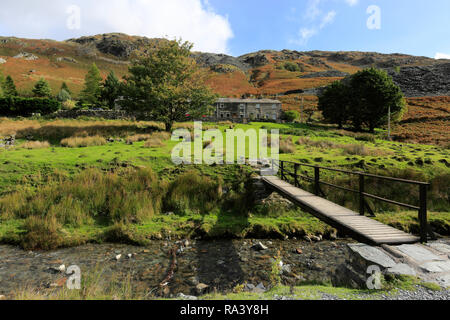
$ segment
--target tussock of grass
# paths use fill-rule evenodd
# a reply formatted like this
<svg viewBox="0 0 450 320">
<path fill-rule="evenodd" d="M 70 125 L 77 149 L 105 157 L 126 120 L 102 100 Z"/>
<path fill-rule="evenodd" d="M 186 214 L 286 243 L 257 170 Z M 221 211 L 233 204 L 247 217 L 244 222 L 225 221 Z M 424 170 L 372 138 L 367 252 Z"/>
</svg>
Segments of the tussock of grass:
<svg viewBox="0 0 450 320">
<path fill-rule="evenodd" d="M 292 137 L 287 137 L 289 138 L 283 139 L 280 142 L 279 149 L 280 147 L 280 153 L 285 154 L 293 153 L 296 151 L 296 147 L 292 140 Z"/>
<path fill-rule="evenodd" d="M 50 146 L 49 142 L 45 141 L 44 142 L 38 141 L 30 141 L 22 144 L 21 147 L 27 149 L 31 150 L 34 149 L 42 149 L 49 148 Z"/>
<path fill-rule="evenodd" d="M 105 138 L 98 136 L 95 136 L 91 137 L 75 137 L 63 139 L 61 142 L 61 146 L 66 147 L 73 148 L 86 147 L 95 146 L 99 146 L 107 144 L 107 142 Z"/>
</svg>

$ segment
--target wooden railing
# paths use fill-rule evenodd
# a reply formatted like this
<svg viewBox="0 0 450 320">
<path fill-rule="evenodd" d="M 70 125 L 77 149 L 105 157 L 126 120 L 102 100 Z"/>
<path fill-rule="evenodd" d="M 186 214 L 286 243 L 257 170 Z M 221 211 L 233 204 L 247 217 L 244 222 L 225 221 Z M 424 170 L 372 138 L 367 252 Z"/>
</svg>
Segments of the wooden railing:
<svg viewBox="0 0 450 320">
<path fill-rule="evenodd" d="M 366 201 L 366 197 L 379 201 L 414 210 L 418 210 L 418 217 L 420 225 L 420 236 L 421 242 L 427 242 L 429 233 L 432 238 L 435 238 L 429 227 L 427 213 L 427 190 L 430 185 L 430 183 L 402 179 L 359 172 L 324 167 L 302 163 L 298 163 L 287 161 L 277 161 L 280 163 L 276 165 L 276 161 L 272 161 L 272 168 L 279 167 L 278 173 L 283 180 L 287 181 L 288 176 L 293 178 L 295 187 L 300 187 L 299 178 L 313 183 L 315 195 L 326 197 L 320 186 L 323 185 L 359 195 L 359 212 L 362 216 L 366 214 L 366 208 L 373 217 L 374 213 Z M 416 206 L 388 199 L 367 193 L 365 189 L 365 185 L 366 177 L 389 181 L 415 185 L 419 186 L 419 206 Z M 320 176 L 321 170 L 336 172 L 351 175 L 359 176 L 359 189 L 357 190 L 337 185 L 327 182 L 321 180 Z M 308 167 L 314 169 L 314 177 L 310 177 L 299 173 L 300 167 Z M 289 171 L 287 167 L 288 164 L 293 165 L 293 172 Z"/>
</svg>

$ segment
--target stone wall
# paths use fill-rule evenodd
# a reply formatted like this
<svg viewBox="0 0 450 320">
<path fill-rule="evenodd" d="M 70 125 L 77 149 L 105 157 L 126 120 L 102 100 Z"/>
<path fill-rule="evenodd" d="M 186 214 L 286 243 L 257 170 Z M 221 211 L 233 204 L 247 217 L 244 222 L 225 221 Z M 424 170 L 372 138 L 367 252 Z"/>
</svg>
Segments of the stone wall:
<svg viewBox="0 0 450 320">
<path fill-rule="evenodd" d="M 110 120 L 116 120 L 135 119 L 136 115 L 130 114 L 124 111 L 104 110 L 63 110 L 65 111 L 60 111 L 52 115 L 52 118 L 69 118 L 74 119 L 82 117 L 89 117 L 102 118 Z"/>
</svg>

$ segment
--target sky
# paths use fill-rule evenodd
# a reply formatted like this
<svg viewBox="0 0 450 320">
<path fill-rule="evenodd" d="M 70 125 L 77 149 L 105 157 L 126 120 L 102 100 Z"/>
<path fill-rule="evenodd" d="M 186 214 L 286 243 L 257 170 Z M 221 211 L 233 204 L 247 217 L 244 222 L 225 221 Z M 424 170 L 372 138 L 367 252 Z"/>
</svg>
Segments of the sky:
<svg viewBox="0 0 450 320">
<path fill-rule="evenodd" d="M 266 49 L 278 50 L 287 49 L 302 51 L 315 50 L 344 51 L 374 51 L 384 53 L 401 53 L 438 58 L 450 58 L 450 1 L 446 0 L 163 0 L 15 0 L 2 3 L 0 14 L 0 36 L 63 40 L 81 36 L 103 33 L 116 32 L 153 37 L 181 38 L 194 43 L 194 50 L 208 52 L 223 53 L 235 56 Z"/>
</svg>

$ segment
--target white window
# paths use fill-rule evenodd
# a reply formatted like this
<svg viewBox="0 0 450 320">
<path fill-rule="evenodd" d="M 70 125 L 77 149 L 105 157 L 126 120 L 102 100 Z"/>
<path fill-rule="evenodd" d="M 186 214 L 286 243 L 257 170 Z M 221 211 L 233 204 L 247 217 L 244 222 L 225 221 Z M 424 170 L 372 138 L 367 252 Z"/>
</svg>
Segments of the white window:
<svg viewBox="0 0 450 320">
<path fill-rule="evenodd" d="M 276 109 L 277 107 L 276 103 L 275 105 L 274 103 L 272 106 L 272 109 Z"/>
<path fill-rule="evenodd" d="M 224 104 L 222 103 L 220 103 L 219 106 L 220 109 L 223 109 L 224 108 Z"/>
<path fill-rule="evenodd" d="M 256 108 L 259 109 L 260 109 L 260 104 L 256 104 Z"/>
</svg>

